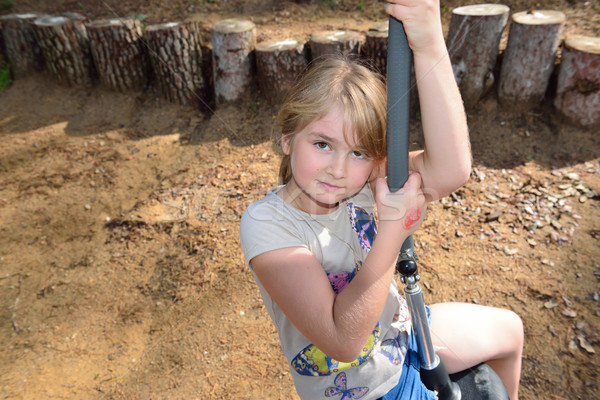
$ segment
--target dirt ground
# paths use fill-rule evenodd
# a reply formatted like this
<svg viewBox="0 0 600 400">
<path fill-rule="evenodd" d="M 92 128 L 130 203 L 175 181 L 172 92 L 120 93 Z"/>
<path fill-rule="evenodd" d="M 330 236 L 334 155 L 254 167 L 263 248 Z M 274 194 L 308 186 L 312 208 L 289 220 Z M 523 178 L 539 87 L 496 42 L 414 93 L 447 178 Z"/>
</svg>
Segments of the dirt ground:
<svg viewBox="0 0 600 400">
<path fill-rule="evenodd" d="M 221 105 L 210 115 L 163 101 L 153 92 L 119 94 L 97 86 L 85 89 L 63 88 L 43 74 L 16 81 L 0 95 L 0 371 L 0 399 L 224 399 L 262 399 L 297 398 L 276 335 L 242 255 L 238 235 L 239 219 L 246 206 L 275 185 L 279 157 L 270 140 L 275 109 L 257 91 L 236 104 Z M 472 179 L 453 195 L 430 205 L 426 221 L 415 235 L 426 302 L 464 301 L 510 308 L 523 318 L 526 334 L 521 393 L 523 399 L 596 399 L 600 383 L 599 339 L 600 319 L 600 138 L 597 130 L 576 128 L 557 117 L 549 101 L 528 112 L 503 111 L 492 93 L 468 114 L 474 161 Z M 290 34 L 305 35 L 314 30 L 334 28 L 364 29 L 385 18 L 381 2 L 337 1 L 319 1 L 303 5 L 282 1 L 164 1 L 17 1 L 11 11 L 82 12 L 93 18 L 144 15 L 146 23 L 196 19 L 207 29 L 219 19 L 243 15 L 257 22 L 260 40 Z M 507 2 L 515 12 L 531 7 L 561 9 L 569 18 L 564 32 L 600 36 L 599 1 L 519 1 Z M 446 26 L 453 7 L 475 2 L 443 1 L 443 16 Z M 411 123 L 413 147 L 421 146 L 420 126 L 417 119 Z"/>
</svg>

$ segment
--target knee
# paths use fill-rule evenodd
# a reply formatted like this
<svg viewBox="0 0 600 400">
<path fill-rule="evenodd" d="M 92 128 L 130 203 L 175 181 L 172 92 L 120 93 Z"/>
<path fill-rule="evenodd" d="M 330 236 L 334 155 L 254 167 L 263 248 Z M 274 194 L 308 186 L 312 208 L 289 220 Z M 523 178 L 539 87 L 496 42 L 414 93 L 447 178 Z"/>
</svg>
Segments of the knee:
<svg viewBox="0 0 600 400">
<path fill-rule="evenodd" d="M 511 339 L 512 349 L 519 354 L 521 354 L 524 342 L 524 330 L 523 323 L 519 315 L 514 312 L 510 310 L 506 310 L 505 319 L 505 326 Z"/>
</svg>

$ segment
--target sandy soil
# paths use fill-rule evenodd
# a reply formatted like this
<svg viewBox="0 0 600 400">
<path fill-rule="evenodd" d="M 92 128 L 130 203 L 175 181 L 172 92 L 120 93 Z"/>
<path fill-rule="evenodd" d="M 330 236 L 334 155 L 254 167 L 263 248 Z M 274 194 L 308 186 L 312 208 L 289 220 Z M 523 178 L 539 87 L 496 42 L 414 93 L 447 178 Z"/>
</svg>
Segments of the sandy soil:
<svg viewBox="0 0 600 400">
<path fill-rule="evenodd" d="M 273 328 L 239 249 L 238 221 L 246 206 L 275 184 L 279 157 L 270 140 L 274 109 L 257 91 L 238 103 L 221 106 L 210 116 L 164 101 L 153 92 L 118 94 L 98 86 L 86 89 L 64 88 L 42 74 L 16 81 L 0 95 L 0 337 L 0 399 L 80 398 L 157 399 L 255 399 L 296 398 Z M 560 120 L 547 101 L 537 109 L 520 113 L 503 111 L 492 94 L 468 113 L 475 167 L 470 182 L 453 195 L 431 205 L 425 223 L 415 236 L 426 301 L 465 301 L 511 308 L 524 318 L 526 337 L 521 393 L 523 399 L 592 399 L 599 391 L 600 265 L 600 140 L 596 130 L 583 130 Z M 93 18 L 144 14 L 148 23 L 196 18 L 207 28 L 218 19 L 239 15 L 253 18 L 262 38 L 328 28 L 364 28 L 383 18 L 382 2 L 365 1 L 364 10 L 356 10 L 357 1 L 316 1 L 311 5 L 272 1 L 18 1 L 12 11 L 79 11 Z M 563 10 L 569 17 L 565 33 L 600 34 L 598 2 L 541 1 L 539 6 Z M 412 141 L 415 148 L 421 145 L 419 121 L 414 120 Z M 446 24 L 452 7 L 469 3 L 452 1 L 443 8 Z M 512 2 L 513 11 L 527 9 L 529 1 Z"/>
</svg>

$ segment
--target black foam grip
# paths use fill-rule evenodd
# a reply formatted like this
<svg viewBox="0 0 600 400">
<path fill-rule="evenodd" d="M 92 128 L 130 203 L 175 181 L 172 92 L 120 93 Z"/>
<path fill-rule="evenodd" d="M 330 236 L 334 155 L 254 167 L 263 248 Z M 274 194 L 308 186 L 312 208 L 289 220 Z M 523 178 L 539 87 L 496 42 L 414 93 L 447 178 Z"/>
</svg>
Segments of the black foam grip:
<svg viewBox="0 0 600 400">
<path fill-rule="evenodd" d="M 506 389 L 498 375 L 492 369 L 489 365 L 483 363 L 476 366 L 455 374 L 450 375 L 451 380 L 459 385 L 463 399 L 476 400 L 509 400 L 509 396 Z"/>
<path fill-rule="evenodd" d="M 387 61 L 387 169 L 388 184 L 390 191 L 394 192 L 403 187 L 408 177 L 408 142 L 410 98 L 410 76 L 412 61 L 412 55 L 402 23 L 391 16 L 389 22 L 388 56 Z"/>
</svg>

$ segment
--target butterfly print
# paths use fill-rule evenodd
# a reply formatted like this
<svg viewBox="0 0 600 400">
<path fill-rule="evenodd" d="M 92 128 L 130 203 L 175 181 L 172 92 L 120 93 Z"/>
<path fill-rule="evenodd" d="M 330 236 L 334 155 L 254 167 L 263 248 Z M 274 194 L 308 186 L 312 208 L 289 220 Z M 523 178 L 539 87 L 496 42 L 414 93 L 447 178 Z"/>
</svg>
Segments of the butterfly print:
<svg viewBox="0 0 600 400">
<path fill-rule="evenodd" d="M 400 365 L 404 360 L 405 356 L 407 352 L 407 346 L 409 337 L 406 330 L 402 329 L 396 338 L 384 340 L 381 344 L 381 353 L 387 357 L 392 363 L 396 365 Z"/>
<path fill-rule="evenodd" d="M 358 234 L 359 241 L 363 249 L 370 250 L 375 237 L 377 233 L 377 228 L 375 218 L 373 214 L 369 214 L 366 210 L 360 207 L 356 206 L 352 203 L 348 201 L 347 208 L 352 226 L 353 230 Z"/>
<path fill-rule="evenodd" d="M 378 323 L 363 348 L 357 359 L 351 362 L 341 362 L 333 359 L 327 355 L 315 346 L 311 344 L 304 348 L 301 352 L 297 354 L 291 362 L 292 368 L 299 374 L 305 376 L 326 376 L 334 374 L 350 368 L 357 367 L 373 357 L 373 349 L 379 341 L 380 327 Z"/>
<path fill-rule="evenodd" d="M 341 395 L 340 400 L 356 400 L 360 399 L 365 396 L 369 389 L 368 387 L 347 388 L 347 378 L 345 372 L 340 372 L 336 377 L 334 381 L 335 387 L 330 387 L 325 390 L 325 397 L 332 397 Z"/>
<path fill-rule="evenodd" d="M 363 263 L 359 260 L 357 260 L 354 270 L 350 272 L 345 272 L 327 273 L 327 276 L 331 285 L 333 289 L 336 294 L 340 293 L 352 280 L 356 275 Z"/>
</svg>

